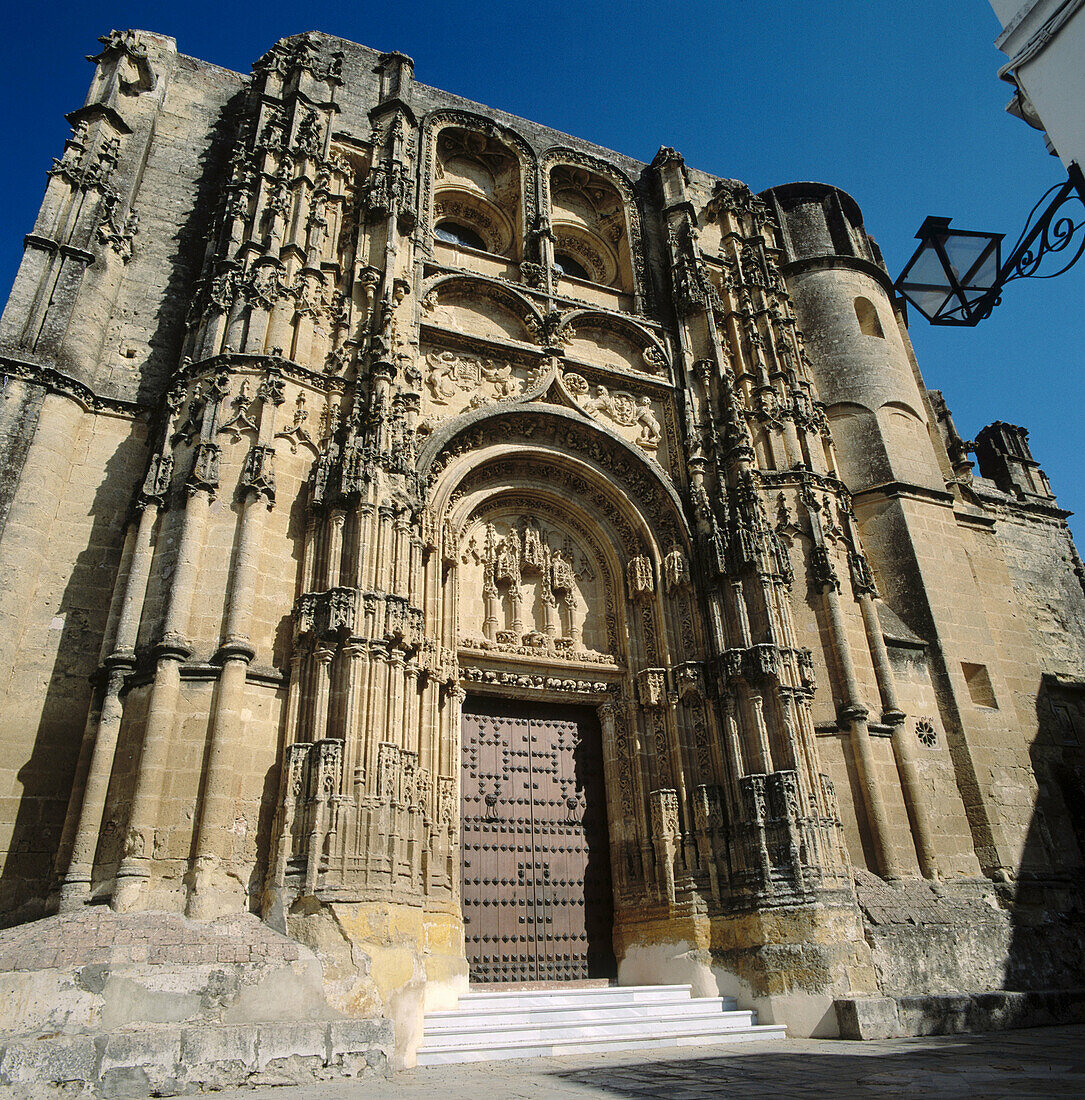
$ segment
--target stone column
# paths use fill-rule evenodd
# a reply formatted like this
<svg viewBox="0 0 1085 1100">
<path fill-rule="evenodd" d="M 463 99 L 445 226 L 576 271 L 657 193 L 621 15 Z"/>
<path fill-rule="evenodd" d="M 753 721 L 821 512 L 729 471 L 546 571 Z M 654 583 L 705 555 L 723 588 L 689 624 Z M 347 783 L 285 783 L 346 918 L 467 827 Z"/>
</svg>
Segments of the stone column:
<svg viewBox="0 0 1085 1100">
<path fill-rule="evenodd" d="M 111 905 L 120 912 L 136 908 L 143 887 L 149 879 L 160 800 L 176 718 L 181 665 L 192 651 L 187 636 L 200 565 L 209 507 L 218 484 L 218 446 L 213 442 L 218 424 L 220 403 L 228 391 L 228 377 L 223 373 L 212 381 L 202 409 L 200 439 L 195 449 L 193 467 L 186 484 L 187 499 L 161 642 L 154 650 L 156 664 L 144 729 L 143 742 L 130 806 L 124 856 L 118 869 Z"/>
<path fill-rule="evenodd" d="M 840 713 L 848 728 L 874 853 L 880 873 L 887 879 L 894 880 L 901 877 L 890 839 L 887 813 L 877 779 L 873 751 L 868 726 L 868 711 L 861 703 L 860 692 L 837 590 L 835 584 L 828 584 L 823 595 L 830 622 L 830 632 L 840 668 L 845 698 Z"/>
<path fill-rule="evenodd" d="M 227 839 L 235 811 L 235 753 L 245 731 L 241 713 L 248 666 L 256 654 L 249 640 L 255 589 L 263 546 L 264 518 L 274 503 L 273 443 L 276 407 L 284 402 L 282 380 L 270 375 L 260 387 L 261 412 L 257 439 L 247 457 L 240 485 L 242 497 L 236 557 L 226 617 L 225 640 L 219 652 L 223 665 L 214 704 L 206 776 L 187 903 L 186 914 L 196 919 L 208 919 L 226 910 L 239 908 L 244 899 L 236 896 L 242 889 L 235 879 L 224 893 L 218 872 L 222 861 L 229 858 Z"/>
<path fill-rule="evenodd" d="M 133 551 L 121 606 L 115 642 L 105 662 L 107 673 L 101 708 L 92 714 L 97 720 L 92 753 L 68 867 L 60 885 L 60 908 L 62 912 L 77 908 L 89 898 L 94 859 L 100 835 L 109 783 L 112 773 L 123 713 L 120 695 L 127 675 L 135 666 L 135 643 L 148 580 L 152 556 L 151 539 L 158 512 L 157 504 L 147 503 L 141 508 L 134 536 Z"/>
<path fill-rule="evenodd" d="M 156 665 L 145 724 L 143 742 L 130 808 L 124 856 L 118 869 L 112 901 L 113 908 L 122 912 L 135 908 L 142 889 L 149 877 L 160 796 L 175 722 L 180 685 L 180 666 L 192 651 L 184 634 L 188 626 L 211 495 L 206 489 L 194 489 L 190 494 L 183 521 L 183 527 L 163 639 L 155 649 Z"/>
<path fill-rule="evenodd" d="M 872 594 L 868 590 L 858 597 L 884 708 L 884 720 L 893 725 L 892 743 L 921 872 L 925 878 L 936 880 L 940 877 L 938 868 L 932 829 L 919 775 L 914 742 L 905 725 L 905 716 L 899 705 L 894 677 Z"/>
</svg>

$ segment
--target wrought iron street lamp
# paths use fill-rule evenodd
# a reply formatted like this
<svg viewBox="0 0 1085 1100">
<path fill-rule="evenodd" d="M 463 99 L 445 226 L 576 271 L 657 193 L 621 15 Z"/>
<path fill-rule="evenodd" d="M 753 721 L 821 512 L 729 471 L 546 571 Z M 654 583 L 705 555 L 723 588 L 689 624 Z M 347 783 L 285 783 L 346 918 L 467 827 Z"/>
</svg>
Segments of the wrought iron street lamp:
<svg viewBox="0 0 1085 1100">
<path fill-rule="evenodd" d="M 895 283 L 895 289 L 934 325 L 974 326 L 988 316 L 1001 299 L 1002 286 L 1016 278 L 1052 278 L 1065 272 L 1085 253 L 1085 233 L 1078 233 L 1085 225 L 1085 179 L 1077 163 L 1072 163 L 1067 180 L 1050 188 L 1034 207 L 1016 244 L 1004 262 L 1000 256 L 1004 235 L 952 229 L 949 218 L 927 217 L 916 236 L 921 243 Z M 1064 263 L 1055 271 L 1041 275 L 1037 271 L 1045 257 L 1061 252 Z M 1083 209 L 1081 214 L 1072 210 L 1075 203 Z"/>
</svg>

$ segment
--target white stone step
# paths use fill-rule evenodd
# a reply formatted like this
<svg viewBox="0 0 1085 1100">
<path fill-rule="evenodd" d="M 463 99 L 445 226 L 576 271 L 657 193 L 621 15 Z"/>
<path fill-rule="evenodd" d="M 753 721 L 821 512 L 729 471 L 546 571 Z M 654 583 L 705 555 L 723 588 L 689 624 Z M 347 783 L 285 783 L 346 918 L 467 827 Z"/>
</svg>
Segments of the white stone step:
<svg viewBox="0 0 1085 1100">
<path fill-rule="evenodd" d="M 680 1035 L 668 1034 L 625 1038 L 611 1035 L 593 1038 L 531 1044 L 516 1042 L 485 1046 L 465 1045 L 459 1047 L 437 1048 L 424 1047 L 418 1051 L 417 1063 L 420 1067 L 518 1058 L 551 1057 L 586 1053 L 671 1048 L 786 1038 L 786 1028 L 782 1025 L 758 1025 L 750 1028 L 725 1031 L 712 1030 Z"/>
<path fill-rule="evenodd" d="M 486 1044 L 520 1041 L 525 1044 L 540 1042 L 561 1042 L 609 1035 L 620 1038 L 653 1037 L 666 1033 L 675 1035 L 711 1031 L 741 1030 L 756 1025 L 751 1012 L 722 1013 L 716 1011 L 694 1013 L 662 1019 L 645 1016 L 624 1019 L 603 1017 L 592 1020 L 567 1019 L 529 1022 L 512 1025 L 486 1026 L 484 1034 L 469 1025 L 449 1026 L 442 1030 L 431 1030 L 427 1024 L 425 1031 L 426 1048 L 460 1046 L 480 1039 Z"/>
<path fill-rule="evenodd" d="M 491 1005 L 506 1006 L 515 1004 L 527 1006 L 544 1005 L 549 1007 L 580 1004 L 586 1001 L 605 999 L 607 1003 L 656 1003 L 676 1000 L 689 1001 L 691 994 L 691 985 L 660 985 L 656 986 L 613 986 L 601 988 L 535 989 L 511 989 L 507 991 L 491 991 L 469 992 L 460 996 L 458 1009 L 474 1011 L 475 1006 Z"/>
<path fill-rule="evenodd" d="M 683 1002 L 668 1002 L 614 1005 L 595 1001 L 579 1005 L 493 1008 L 483 1010 L 436 1012 L 427 1014 L 425 1021 L 426 1035 L 437 1034 L 449 1031 L 491 1029 L 508 1027 L 602 1023 L 643 1020 L 686 1019 L 691 1015 L 689 995 Z M 733 1001 L 720 998 L 705 998 L 694 1001 L 699 1014 L 715 1018 L 732 1016 L 747 1018 L 750 1014 L 738 1012 Z"/>
<path fill-rule="evenodd" d="M 558 1055 L 596 1051 L 648 1049 L 785 1037 L 784 1026 L 758 1026 L 755 1012 L 737 1010 L 733 998 L 692 998 L 690 985 L 563 989 L 491 991 L 464 994 L 456 1010 L 427 1014 L 418 1064 L 423 1066 L 463 1062 Z"/>
</svg>

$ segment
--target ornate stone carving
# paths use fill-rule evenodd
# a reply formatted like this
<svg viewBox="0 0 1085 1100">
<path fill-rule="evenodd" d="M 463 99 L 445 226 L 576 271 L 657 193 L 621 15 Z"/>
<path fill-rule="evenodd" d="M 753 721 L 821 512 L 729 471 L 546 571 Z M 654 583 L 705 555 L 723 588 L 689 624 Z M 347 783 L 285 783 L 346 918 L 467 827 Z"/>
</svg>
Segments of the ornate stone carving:
<svg viewBox="0 0 1085 1100">
<path fill-rule="evenodd" d="M 667 688 L 666 671 L 662 669 L 645 669 L 637 674 L 636 679 L 638 698 L 642 706 L 650 708 L 662 707 L 667 701 Z"/>
<path fill-rule="evenodd" d="M 306 426 L 309 416 L 304 393 L 299 391 L 296 400 L 292 423 L 288 429 L 275 433 L 275 439 L 282 438 L 287 440 L 290 446 L 290 452 L 296 455 L 299 443 L 308 446 L 315 454 L 319 454 L 319 448 Z"/>
<path fill-rule="evenodd" d="M 663 574 L 667 593 L 670 594 L 676 590 L 686 589 L 692 584 L 692 578 L 689 563 L 681 548 L 677 544 L 673 544 L 664 556 L 663 565 Z"/>
<path fill-rule="evenodd" d="M 463 355 L 452 351 L 433 351 L 425 356 L 427 366 L 425 381 L 431 401 L 437 406 L 464 405 L 463 401 L 458 399 L 461 394 L 471 394 L 467 407 L 477 407 L 489 402 L 515 397 L 521 392 L 522 380 L 514 375 L 515 365 L 507 361 Z"/>
<path fill-rule="evenodd" d="M 651 792 L 651 799 L 650 803 L 653 831 L 658 836 L 673 839 L 681 836 L 681 829 L 677 791 L 669 789 L 662 789 Z"/>
<path fill-rule="evenodd" d="M 627 579 L 630 599 L 636 602 L 651 598 L 655 591 L 654 570 L 651 558 L 646 555 L 641 554 L 630 559 L 627 565 Z"/>
<path fill-rule="evenodd" d="M 465 623 L 464 641 L 471 646 L 517 653 L 574 657 L 579 660 L 600 660 L 610 648 L 602 620 L 605 601 L 601 568 L 594 556 L 579 543 L 570 528 L 537 514 L 503 513 L 473 524 L 460 542 L 461 585 L 476 585 L 483 598 L 479 616 Z"/>
</svg>

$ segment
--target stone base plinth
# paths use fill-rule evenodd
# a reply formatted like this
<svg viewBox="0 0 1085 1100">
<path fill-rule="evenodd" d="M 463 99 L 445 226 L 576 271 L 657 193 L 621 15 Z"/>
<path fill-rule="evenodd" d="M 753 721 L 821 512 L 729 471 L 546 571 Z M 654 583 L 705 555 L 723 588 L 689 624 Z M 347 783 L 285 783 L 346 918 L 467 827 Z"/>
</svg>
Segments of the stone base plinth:
<svg viewBox="0 0 1085 1100">
<path fill-rule="evenodd" d="M 387 1071 L 393 1056 L 393 1030 L 390 1020 L 379 1015 L 350 1019 L 327 1000 L 321 961 L 305 946 L 274 931 L 250 913 L 199 923 L 173 913 L 143 912 L 119 914 L 102 906 L 47 918 L 0 932 L 0 1083 L 27 1097 L 47 1095 L 50 1088 L 81 1088 L 100 1096 L 187 1092 L 263 1083 L 284 1083 Z"/>
<path fill-rule="evenodd" d="M 691 983 L 695 996 L 731 996 L 744 1007 L 755 1008 L 763 1023 L 786 1024 L 790 1036 L 833 1037 L 839 1028 L 833 1008 L 834 999 L 849 994 L 873 994 L 878 989 L 858 910 L 848 897 L 830 896 L 809 904 L 780 906 L 747 913 L 648 920 L 623 916 L 615 938 L 621 984 Z"/>
</svg>

